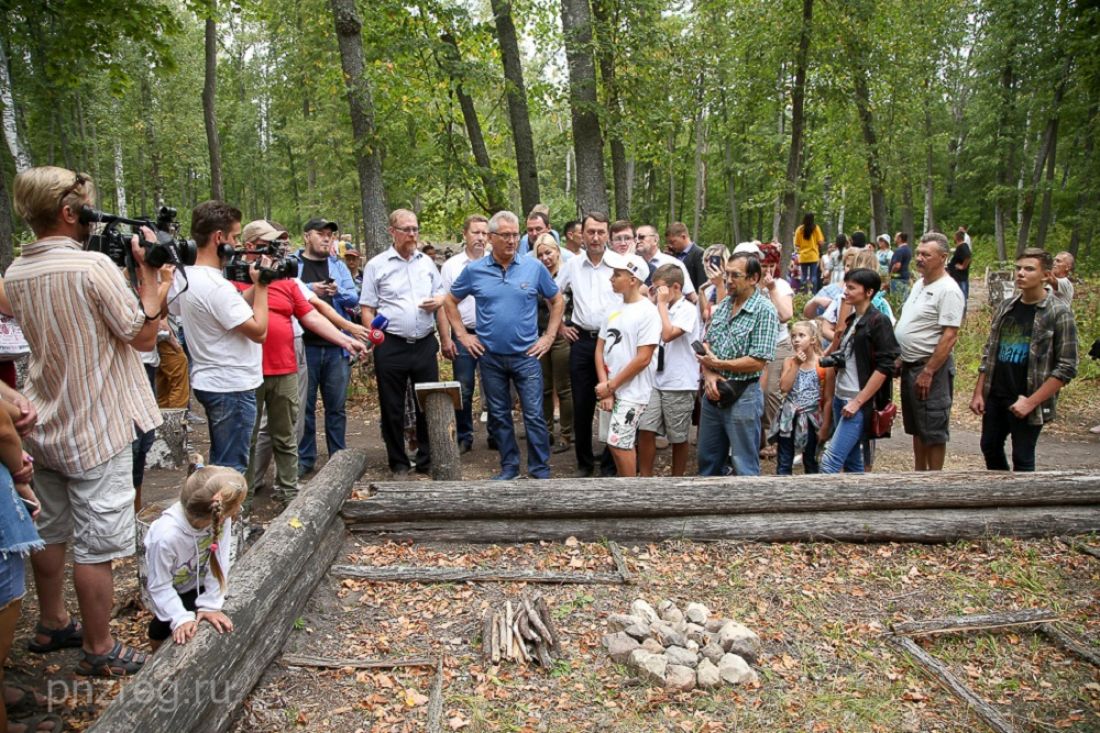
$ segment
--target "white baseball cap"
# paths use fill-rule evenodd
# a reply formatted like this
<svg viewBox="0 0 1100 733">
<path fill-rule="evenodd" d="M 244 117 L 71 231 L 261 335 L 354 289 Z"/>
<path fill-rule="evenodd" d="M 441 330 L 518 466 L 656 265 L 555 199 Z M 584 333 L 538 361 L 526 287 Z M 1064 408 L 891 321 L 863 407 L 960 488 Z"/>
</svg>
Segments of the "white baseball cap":
<svg viewBox="0 0 1100 733">
<path fill-rule="evenodd" d="M 737 245 L 734 250 L 734 254 L 747 253 L 754 255 L 763 260 L 763 254 L 758 243 L 754 241 L 750 241 L 748 242 L 743 242 Z"/>
<path fill-rule="evenodd" d="M 637 255 L 622 255 L 610 250 L 604 252 L 603 260 L 610 268 L 621 270 L 625 270 L 640 281 L 644 282 L 649 274 L 649 267 L 643 258 Z"/>
</svg>

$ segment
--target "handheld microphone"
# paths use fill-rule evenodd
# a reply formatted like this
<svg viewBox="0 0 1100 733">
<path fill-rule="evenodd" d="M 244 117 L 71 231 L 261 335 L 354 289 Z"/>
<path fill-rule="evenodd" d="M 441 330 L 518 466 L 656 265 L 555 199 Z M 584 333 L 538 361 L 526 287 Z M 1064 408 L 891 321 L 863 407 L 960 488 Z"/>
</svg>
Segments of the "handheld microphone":
<svg viewBox="0 0 1100 733">
<path fill-rule="evenodd" d="M 381 331 L 385 330 L 389 324 L 389 318 L 378 312 L 371 323 L 371 328 L 380 330 Z"/>
<path fill-rule="evenodd" d="M 380 345 L 385 339 L 385 335 L 382 330 L 375 328 L 371 328 L 368 333 L 368 340 L 375 346 Z"/>
</svg>

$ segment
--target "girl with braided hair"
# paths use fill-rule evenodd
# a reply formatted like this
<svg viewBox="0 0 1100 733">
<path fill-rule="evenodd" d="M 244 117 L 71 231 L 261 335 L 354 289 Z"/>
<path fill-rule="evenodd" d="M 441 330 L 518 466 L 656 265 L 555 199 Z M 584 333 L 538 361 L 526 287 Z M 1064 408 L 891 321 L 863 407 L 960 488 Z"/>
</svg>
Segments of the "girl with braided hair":
<svg viewBox="0 0 1100 733">
<path fill-rule="evenodd" d="M 242 474 L 231 468 L 199 465 L 185 482 L 179 501 L 167 509 L 151 526 L 145 540 L 148 575 L 147 582 L 155 616 L 150 622 L 148 632 L 154 650 L 170 635 L 177 644 L 184 644 L 193 637 L 200 622 L 206 620 L 220 633 L 232 631 L 232 622 L 221 610 L 224 604 L 233 518 L 238 514 L 247 492 L 247 484 Z"/>
</svg>

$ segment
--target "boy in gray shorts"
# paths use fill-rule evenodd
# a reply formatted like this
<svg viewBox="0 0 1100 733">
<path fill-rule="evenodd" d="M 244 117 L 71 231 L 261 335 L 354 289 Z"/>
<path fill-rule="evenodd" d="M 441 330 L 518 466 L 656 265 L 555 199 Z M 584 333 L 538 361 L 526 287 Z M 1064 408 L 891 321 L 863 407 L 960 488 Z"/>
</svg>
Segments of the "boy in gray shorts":
<svg viewBox="0 0 1100 733">
<path fill-rule="evenodd" d="M 655 298 L 661 323 L 661 343 L 658 349 L 655 383 L 648 405 L 641 418 L 637 440 L 640 472 L 641 476 L 652 476 L 656 449 L 656 434 L 663 433 L 672 445 L 672 476 L 681 476 L 685 474 L 689 451 L 688 440 L 692 414 L 699 384 L 699 367 L 690 344 L 700 338 L 700 321 L 698 309 L 683 297 L 684 274 L 677 265 L 662 265 L 653 275 L 651 293 Z"/>
</svg>

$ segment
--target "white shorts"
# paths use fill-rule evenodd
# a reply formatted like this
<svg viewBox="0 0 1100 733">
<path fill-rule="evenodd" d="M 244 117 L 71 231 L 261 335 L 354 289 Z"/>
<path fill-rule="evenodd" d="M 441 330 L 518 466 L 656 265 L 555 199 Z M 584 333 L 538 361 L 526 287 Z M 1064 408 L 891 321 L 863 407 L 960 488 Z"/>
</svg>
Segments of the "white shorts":
<svg viewBox="0 0 1100 733">
<path fill-rule="evenodd" d="M 635 446 L 636 434 L 641 417 L 647 404 L 615 399 L 611 412 L 599 410 L 599 439 L 610 447 L 625 450 L 632 450 Z"/>
</svg>

